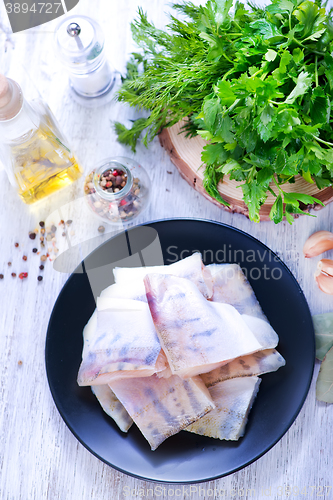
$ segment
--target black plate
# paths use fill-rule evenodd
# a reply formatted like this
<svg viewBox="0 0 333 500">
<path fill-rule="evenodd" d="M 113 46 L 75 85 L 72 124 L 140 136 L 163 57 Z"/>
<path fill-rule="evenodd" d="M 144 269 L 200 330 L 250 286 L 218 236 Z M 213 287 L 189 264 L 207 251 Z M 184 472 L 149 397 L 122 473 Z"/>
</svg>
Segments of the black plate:
<svg viewBox="0 0 333 500">
<path fill-rule="evenodd" d="M 286 432 L 297 416 L 307 395 L 312 376 L 315 356 L 314 334 L 310 312 L 305 298 L 297 282 L 289 270 L 275 254 L 259 241 L 241 231 L 225 225 L 208 221 L 186 219 L 176 219 L 155 222 L 137 227 L 109 240 L 94 251 L 77 269 L 68 280 L 62 290 L 53 309 L 48 328 L 46 344 L 46 362 L 47 376 L 54 401 L 67 426 L 85 447 L 104 462 L 121 471 L 139 478 L 170 483 L 192 483 L 214 479 L 235 472 L 257 459 L 270 449 Z M 273 373 L 264 375 L 257 398 L 250 414 L 245 436 L 237 442 L 227 442 L 199 436 L 184 431 L 166 440 L 156 451 L 152 452 L 147 442 L 134 424 L 127 434 L 122 433 L 108 416 L 103 412 L 89 387 L 78 387 L 76 378 L 81 359 L 82 343 L 82 330 L 95 308 L 94 296 L 113 281 L 111 272 L 115 262 L 120 261 L 131 253 L 144 260 L 146 265 L 159 263 L 157 234 L 159 238 L 165 264 L 186 256 L 196 250 L 201 252 L 206 264 L 224 262 L 239 263 L 246 273 L 263 309 L 280 339 L 278 349 L 286 360 L 286 366 Z M 156 248 L 151 253 L 146 248 Z"/>
</svg>

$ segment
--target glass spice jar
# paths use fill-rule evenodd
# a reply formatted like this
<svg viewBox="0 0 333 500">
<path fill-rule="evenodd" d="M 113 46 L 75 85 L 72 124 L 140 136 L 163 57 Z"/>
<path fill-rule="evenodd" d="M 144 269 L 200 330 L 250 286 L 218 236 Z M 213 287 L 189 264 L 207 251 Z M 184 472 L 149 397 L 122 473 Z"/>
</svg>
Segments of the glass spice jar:
<svg viewBox="0 0 333 500">
<path fill-rule="evenodd" d="M 107 158 L 99 163 L 93 171 L 85 178 L 84 189 L 85 198 L 89 207 L 97 217 L 110 224 L 124 224 L 129 223 L 143 212 L 147 207 L 149 203 L 150 191 L 150 180 L 147 173 L 143 167 L 138 164 L 135 160 L 123 157 Z"/>
</svg>

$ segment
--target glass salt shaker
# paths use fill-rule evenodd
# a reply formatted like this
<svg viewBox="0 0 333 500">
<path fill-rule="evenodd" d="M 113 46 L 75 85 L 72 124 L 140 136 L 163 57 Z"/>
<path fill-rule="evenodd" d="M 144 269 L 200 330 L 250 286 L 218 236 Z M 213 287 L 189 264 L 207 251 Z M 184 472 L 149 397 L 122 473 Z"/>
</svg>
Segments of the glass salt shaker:
<svg viewBox="0 0 333 500">
<path fill-rule="evenodd" d="M 82 105 L 88 107 L 93 107 L 103 105 L 110 101 L 112 97 L 110 92 L 114 85 L 115 81 L 115 76 L 105 56 L 104 43 L 104 35 L 100 26 L 96 21 L 85 16 L 74 15 L 65 18 L 59 25 L 56 31 L 56 45 L 59 56 L 64 66 L 69 74 L 70 86 L 74 99 Z"/>
<path fill-rule="evenodd" d="M 150 193 L 150 180 L 145 169 L 134 160 L 123 157 L 107 158 L 99 163 L 93 171 L 85 178 L 84 189 L 85 198 L 89 207 L 95 215 L 105 222 L 111 224 L 126 224 L 131 222 L 142 213 L 147 207 L 149 203 Z"/>
</svg>

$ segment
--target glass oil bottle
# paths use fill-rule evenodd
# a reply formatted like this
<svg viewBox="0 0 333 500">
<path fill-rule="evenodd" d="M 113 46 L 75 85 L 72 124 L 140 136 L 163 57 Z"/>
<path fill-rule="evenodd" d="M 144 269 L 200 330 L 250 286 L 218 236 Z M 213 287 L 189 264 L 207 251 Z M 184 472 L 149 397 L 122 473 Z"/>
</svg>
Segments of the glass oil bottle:
<svg viewBox="0 0 333 500">
<path fill-rule="evenodd" d="M 48 106 L 41 100 L 35 100 L 29 103 L 24 99 L 20 86 L 14 81 L 0 74 L 0 155 L 11 184 L 16 187 L 19 195 L 25 203 L 31 204 L 70 184 L 81 176 L 82 170 L 67 144 Z"/>
</svg>

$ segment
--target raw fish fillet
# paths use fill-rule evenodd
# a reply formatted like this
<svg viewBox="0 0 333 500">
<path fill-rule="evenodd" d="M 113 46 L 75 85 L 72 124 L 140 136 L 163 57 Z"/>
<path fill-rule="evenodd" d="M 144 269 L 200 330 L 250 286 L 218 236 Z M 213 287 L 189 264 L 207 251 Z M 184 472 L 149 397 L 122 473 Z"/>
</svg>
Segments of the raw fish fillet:
<svg viewBox="0 0 333 500">
<path fill-rule="evenodd" d="M 93 331 L 89 331 L 88 340 L 83 350 L 83 357 L 78 376 L 78 382 L 79 386 L 92 385 L 104 385 L 116 378 L 127 378 L 145 376 L 151 376 L 154 372 L 165 369 L 165 359 L 164 354 L 160 354 L 161 348 L 147 303 L 131 300 L 113 299 L 103 298 L 101 303 L 112 300 L 112 304 L 118 304 L 115 308 L 97 310 L 97 319 L 93 318 L 92 323 L 96 322 L 96 326 Z"/>
<path fill-rule="evenodd" d="M 270 349 L 277 346 L 279 339 L 277 334 L 270 324 L 267 318 L 263 312 L 251 286 L 247 280 L 239 265 L 235 264 L 213 264 L 206 267 L 211 271 L 213 279 L 213 295 L 211 299 L 214 302 L 230 304 L 235 307 L 240 314 L 242 314 L 244 320 L 255 335 L 263 349 Z"/>
<path fill-rule="evenodd" d="M 239 313 L 257 317 L 266 321 L 268 320 L 263 312 L 251 286 L 238 264 L 212 264 L 207 266 L 211 273 L 213 278 L 213 295 L 211 300 L 215 302 L 220 302 L 229 304 L 235 307 Z"/>
<path fill-rule="evenodd" d="M 242 318 L 253 333 L 263 349 L 270 349 L 276 347 L 279 341 L 279 337 L 275 331 L 267 320 L 263 320 L 257 317 L 244 314 L 241 314 Z"/>
<path fill-rule="evenodd" d="M 201 254 L 197 252 L 186 258 L 166 266 L 157 266 L 130 268 L 115 268 L 113 272 L 116 283 L 121 285 L 135 288 L 136 293 L 138 293 L 140 283 L 142 283 L 142 293 L 145 294 L 145 289 L 143 283 L 143 278 L 150 273 L 169 274 L 189 279 L 196 284 L 201 293 L 207 298 L 211 298 L 213 291 L 212 286 L 213 288 L 212 278 L 209 270 L 202 262 Z"/>
<path fill-rule="evenodd" d="M 118 426 L 123 432 L 127 432 L 132 425 L 133 421 L 124 407 L 120 402 L 111 389 L 108 385 L 97 385 L 91 387 L 92 391 L 98 400 L 100 404 L 103 409 L 115 422 Z"/>
<path fill-rule="evenodd" d="M 258 391 L 261 380 L 257 377 L 243 377 L 241 378 L 235 378 L 218 383 L 209 389 L 212 398 L 216 408 L 207 415 L 198 420 L 185 429 L 190 432 L 222 440 L 238 440 L 244 433 L 248 415 Z"/>
<path fill-rule="evenodd" d="M 147 302 L 145 290 L 143 283 L 134 280 L 132 284 L 121 285 L 117 283 L 112 284 L 101 292 L 100 297 L 116 298 L 121 299 L 129 299 Z"/>
<path fill-rule="evenodd" d="M 145 378 L 132 379 L 129 384 L 126 380 L 113 381 L 110 386 L 144 436 L 148 441 L 152 450 L 156 449 L 165 439 L 177 433 L 214 408 L 210 395 L 200 377 L 184 380 L 177 376 L 172 376 L 167 379 L 154 376 Z"/>
<path fill-rule="evenodd" d="M 97 310 L 96 308 L 83 330 L 83 338 L 84 342 L 83 346 L 82 359 L 84 359 L 87 355 L 89 351 L 92 340 L 93 342 L 93 337 L 95 330 L 97 326 Z"/>
<path fill-rule="evenodd" d="M 186 378 L 210 371 L 227 362 L 237 357 L 263 349 L 262 347 L 235 308 L 227 304 L 216 303 L 207 301 L 199 291 L 194 283 L 186 279 L 170 275 L 151 274 L 144 277 L 148 302 L 154 323 L 161 342 L 162 347 L 167 357 L 172 373 Z"/>
<path fill-rule="evenodd" d="M 207 387 L 210 387 L 222 381 L 238 377 L 253 376 L 257 376 L 266 373 L 275 371 L 285 365 L 285 359 L 274 349 L 267 349 L 245 356 L 237 358 L 229 363 L 222 366 L 208 373 L 202 374 L 201 377 Z"/>
</svg>

